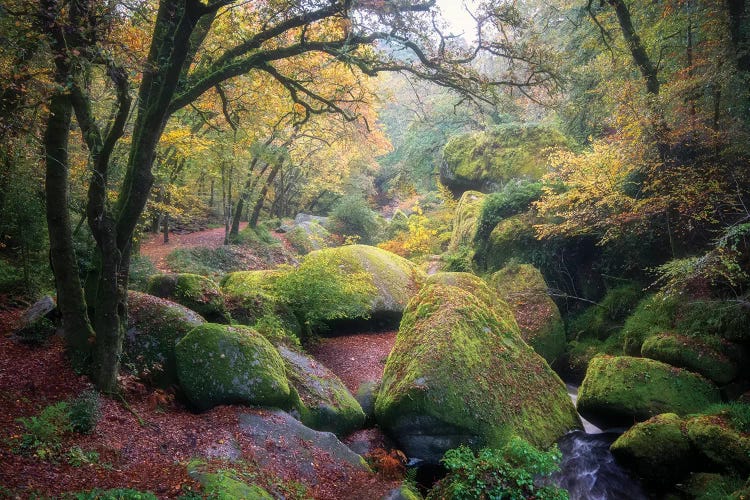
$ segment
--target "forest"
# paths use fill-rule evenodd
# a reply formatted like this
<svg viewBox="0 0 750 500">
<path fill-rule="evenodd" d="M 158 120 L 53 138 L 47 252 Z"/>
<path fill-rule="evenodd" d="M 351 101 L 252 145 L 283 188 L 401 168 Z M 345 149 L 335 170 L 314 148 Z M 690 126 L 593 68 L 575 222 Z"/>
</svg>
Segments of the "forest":
<svg viewBox="0 0 750 500">
<path fill-rule="evenodd" d="M 750 3 L 738 0 L 1 0 L 0 19 L 0 498 L 89 500 L 214 499 L 446 500 L 450 499 L 750 499 Z"/>
</svg>

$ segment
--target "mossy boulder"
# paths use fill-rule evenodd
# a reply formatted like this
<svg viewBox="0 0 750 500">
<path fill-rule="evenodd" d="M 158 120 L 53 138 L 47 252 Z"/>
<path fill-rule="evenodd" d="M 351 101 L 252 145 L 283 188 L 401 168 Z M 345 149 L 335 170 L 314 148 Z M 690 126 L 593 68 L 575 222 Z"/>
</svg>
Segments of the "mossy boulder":
<svg viewBox="0 0 750 500">
<path fill-rule="evenodd" d="M 519 326 L 516 321 L 511 308 L 505 301 L 501 299 L 498 293 L 494 290 L 481 278 L 473 274 L 464 272 L 439 272 L 428 277 L 425 284 L 440 284 L 458 287 L 472 294 L 486 306 L 496 313 L 500 322 L 504 323 L 502 327 L 520 334 Z"/>
<path fill-rule="evenodd" d="M 264 333 L 268 324 L 277 323 L 295 338 L 299 338 L 302 328 L 294 314 L 277 296 L 274 284 L 280 273 L 274 270 L 257 270 L 255 271 L 241 271 L 228 274 L 221 280 L 221 288 L 225 296 L 227 307 L 234 321 L 243 325 L 255 327 Z M 260 326 L 259 322 L 266 326 Z"/>
<path fill-rule="evenodd" d="M 260 500 L 272 500 L 275 498 L 267 492 L 264 488 L 254 484 L 249 484 L 239 479 L 239 475 L 233 471 L 229 470 L 217 470 L 212 472 L 210 467 L 202 461 L 194 460 L 189 463 L 187 467 L 189 476 L 202 485 L 203 491 L 208 498 L 214 498 L 220 500 L 233 500 L 237 499 Z"/>
<path fill-rule="evenodd" d="M 750 438 L 747 434 L 743 434 L 734 429 L 731 424 L 718 415 L 703 415 L 688 419 L 685 425 L 687 435 L 695 448 L 716 468 L 721 471 L 728 472 L 744 477 L 750 474 Z"/>
<path fill-rule="evenodd" d="M 700 374 L 719 384 L 726 384 L 733 380 L 738 374 L 738 367 L 732 360 L 705 340 L 674 333 L 662 333 L 650 337 L 645 340 L 641 349 L 642 356 L 664 362 L 674 366 L 679 366 Z"/>
<path fill-rule="evenodd" d="M 619 332 L 625 321 L 634 311 L 644 294 L 640 285 L 633 283 L 629 283 L 609 289 L 598 303 L 588 308 L 571 320 L 568 326 L 568 338 L 580 340 L 586 338 L 604 340 Z"/>
<path fill-rule="evenodd" d="M 632 470 L 649 483 L 667 486 L 680 480 L 690 471 L 695 461 L 691 442 L 683 428 L 684 422 L 679 416 L 673 413 L 666 413 L 654 417 L 644 422 L 636 424 L 623 434 L 611 445 L 610 450 L 620 463 Z"/>
<path fill-rule="evenodd" d="M 446 450 L 465 444 L 478 448 L 499 446 L 510 433 L 516 433 L 538 446 L 547 447 L 567 431 L 581 425 L 562 382 L 543 360 L 513 330 L 506 327 L 510 319 L 503 321 L 471 293 L 454 286 L 433 284 L 425 286 L 410 303 L 404 314 L 394 348 L 388 359 L 375 405 L 376 418 L 380 425 L 396 438 L 409 456 L 433 462 L 438 462 Z"/>
<path fill-rule="evenodd" d="M 195 274 L 182 273 L 180 274 L 158 274 L 150 277 L 147 287 L 147 293 L 159 297 L 168 299 L 183 305 L 199 313 L 208 321 L 214 323 L 229 323 L 229 317 L 222 292 L 214 281 L 206 277 Z"/>
<path fill-rule="evenodd" d="M 488 271 L 501 269 L 514 259 L 529 261 L 529 257 L 535 249 L 539 248 L 540 244 L 536 237 L 536 233 L 533 225 L 538 222 L 533 212 L 528 211 L 500 220 L 491 231 L 487 240 L 477 252 L 474 259 L 480 268 Z"/>
<path fill-rule="evenodd" d="M 481 211 L 485 195 L 476 191 L 465 191 L 461 197 L 457 205 L 454 213 L 451 237 L 448 247 L 448 251 L 455 251 L 462 247 L 468 247 L 472 246 L 476 232 L 477 224 Z"/>
<path fill-rule="evenodd" d="M 340 436 L 346 435 L 355 430 L 362 427 L 365 421 L 365 415 L 360 405 L 337 376 L 324 366 L 312 358 L 297 351 L 281 346 L 278 350 L 284 361 L 289 382 L 296 391 L 299 398 L 296 404 L 302 421 L 306 426 L 316 430 L 332 432 Z"/>
<path fill-rule="evenodd" d="M 538 124 L 511 123 L 495 127 L 486 131 L 469 133 L 453 136 L 445 146 L 440 171 L 441 182 L 457 194 L 466 190 L 496 191 L 511 179 L 520 178 L 538 179 L 546 172 L 547 158 L 553 148 L 567 147 L 568 141 L 560 132 L 550 127 Z"/>
<path fill-rule="evenodd" d="M 175 344 L 194 328 L 205 323 L 204 319 L 193 310 L 171 301 L 140 292 L 128 291 L 128 323 L 123 342 L 123 365 L 133 370 L 135 375 L 159 387 L 167 387 L 178 382 L 174 350 Z"/>
<path fill-rule="evenodd" d="M 199 410 L 205 410 L 220 404 L 242 404 L 286 408 L 290 406 L 290 391 L 283 360 L 272 344 L 256 331 L 249 327 L 206 324 L 192 330 L 175 345 L 178 378 L 188 400 Z"/>
<path fill-rule="evenodd" d="M 564 354 L 566 344 L 564 324 L 557 306 L 548 294 L 548 287 L 540 271 L 531 265 L 527 264 L 512 264 L 493 274 L 488 280 L 490 285 L 504 302 L 508 304 L 520 329 L 521 337 L 552 365 Z"/>
<path fill-rule="evenodd" d="M 308 255 L 307 259 L 323 259 L 334 265 L 345 276 L 362 273 L 367 274 L 374 291 L 367 312 L 373 322 L 397 322 L 411 297 L 421 288 L 427 276 L 416 265 L 404 258 L 382 249 L 366 245 L 347 245 L 342 247 L 325 249 L 313 252 Z"/>
<path fill-rule="evenodd" d="M 744 479 L 739 478 L 735 476 L 702 472 L 693 474 L 685 481 L 677 486 L 677 490 L 686 498 L 697 500 L 714 500 L 721 499 L 723 500 L 746 499 L 750 498 L 750 492 L 746 488 Z"/>
<path fill-rule="evenodd" d="M 700 375 L 650 359 L 622 356 L 618 357 L 602 356 L 591 360 L 579 391 L 578 410 L 582 416 L 596 424 L 626 425 L 636 421 L 643 421 L 658 414 L 671 412 L 681 415 L 699 412 L 711 405 L 720 401 L 719 391 L 713 384 Z"/>
<path fill-rule="evenodd" d="M 327 247 L 330 236 L 329 232 L 323 225 L 326 218 L 320 217 L 325 220 L 322 223 L 314 219 L 308 220 L 304 219 L 299 222 L 295 222 L 295 226 L 286 233 L 286 238 L 294 250 L 301 255 L 305 255 L 312 251 L 321 249 Z"/>
</svg>

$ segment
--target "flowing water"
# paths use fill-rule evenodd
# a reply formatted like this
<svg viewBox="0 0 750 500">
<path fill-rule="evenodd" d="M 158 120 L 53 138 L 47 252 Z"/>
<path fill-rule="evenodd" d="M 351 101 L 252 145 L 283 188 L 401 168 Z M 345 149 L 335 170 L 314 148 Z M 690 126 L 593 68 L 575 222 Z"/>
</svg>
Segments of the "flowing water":
<svg viewBox="0 0 750 500">
<path fill-rule="evenodd" d="M 622 429 L 604 431 L 582 418 L 585 431 L 573 431 L 560 438 L 558 444 L 563 456 L 559 472 L 552 477 L 552 481 L 559 486 L 568 490 L 571 500 L 644 500 L 648 498 L 639 483 L 617 464 L 609 450 L 611 443 L 622 433 Z M 577 400 L 577 387 L 568 384 L 568 392 L 574 404 Z"/>
</svg>

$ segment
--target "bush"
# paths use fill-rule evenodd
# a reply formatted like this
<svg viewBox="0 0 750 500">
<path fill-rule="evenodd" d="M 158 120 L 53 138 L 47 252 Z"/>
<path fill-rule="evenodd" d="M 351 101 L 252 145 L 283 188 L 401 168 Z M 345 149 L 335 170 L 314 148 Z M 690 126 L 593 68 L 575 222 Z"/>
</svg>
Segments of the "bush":
<svg viewBox="0 0 750 500">
<path fill-rule="evenodd" d="M 464 272 L 471 273 L 473 272 L 472 259 L 473 253 L 470 248 L 464 247 L 459 247 L 459 249 L 453 252 L 449 252 L 443 255 L 442 259 L 445 265 L 443 270 L 447 272 Z"/>
<path fill-rule="evenodd" d="M 129 289 L 139 291 L 145 291 L 147 286 L 148 281 L 151 276 L 160 272 L 148 257 L 140 255 L 133 255 L 131 258 L 129 270 Z"/>
<path fill-rule="evenodd" d="M 20 446 L 22 450 L 32 452 L 41 459 L 49 458 L 60 451 L 62 436 L 72 430 L 70 416 L 69 403 L 62 401 L 55 404 L 48 406 L 37 416 L 23 417 L 16 419 L 23 426 L 25 431 L 22 435 Z"/>
<path fill-rule="evenodd" d="M 274 283 L 274 291 L 280 301 L 288 305 L 308 334 L 326 327 L 327 322 L 337 319 L 345 319 L 366 318 L 371 299 L 375 291 L 370 283 L 368 274 L 363 272 L 345 275 L 339 271 L 334 254 L 320 253 L 313 259 L 307 258 L 297 269 L 286 267 Z"/>
<path fill-rule="evenodd" d="M 218 248 L 200 247 L 176 249 L 166 256 L 166 262 L 175 273 L 189 273 L 216 278 L 226 273 L 248 269 L 246 256 L 239 250 L 230 246 L 223 246 Z"/>
<path fill-rule="evenodd" d="M 555 445 L 548 453 L 540 451 L 524 440 L 514 435 L 502 449 L 483 449 L 476 454 L 466 446 L 447 451 L 442 461 L 449 472 L 428 495 L 427 499 L 449 498 L 458 500 L 465 499 L 495 498 L 512 499 L 568 499 L 567 491 L 554 486 L 538 486 L 538 477 L 549 475 L 559 469 L 561 454 Z"/>
<path fill-rule="evenodd" d="M 622 327 L 626 318 L 632 313 L 643 296 L 643 292 L 640 286 L 629 283 L 609 290 L 599 303 L 590 307 L 570 321 L 568 328 L 568 339 L 596 338 L 603 340 L 618 332 Z"/>
<path fill-rule="evenodd" d="M 248 226 L 243 229 L 235 236 L 230 237 L 230 243 L 235 244 L 247 245 L 255 248 L 265 248 L 269 246 L 276 246 L 280 245 L 280 241 L 273 237 L 267 226 L 263 225 L 259 225 L 255 227 Z"/>
<path fill-rule="evenodd" d="M 95 489 L 84 492 L 77 492 L 66 495 L 62 498 L 74 500 L 157 500 L 157 497 L 153 494 L 149 492 L 143 492 L 131 489 L 117 489 L 105 490 Z"/>
<path fill-rule="evenodd" d="M 330 215 L 330 219 L 328 223 L 330 231 L 345 237 L 358 236 L 362 244 L 372 244 L 376 242 L 379 230 L 379 226 L 376 213 L 372 210 L 364 199 L 358 196 L 346 196 L 335 206 Z"/>
<path fill-rule="evenodd" d="M 99 394 L 95 391 L 90 389 L 83 392 L 69 403 L 70 421 L 72 429 L 77 432 L 84 434 L 90 433 L 95 427 L 101 415 L 101 404 Z"/>
</svg>

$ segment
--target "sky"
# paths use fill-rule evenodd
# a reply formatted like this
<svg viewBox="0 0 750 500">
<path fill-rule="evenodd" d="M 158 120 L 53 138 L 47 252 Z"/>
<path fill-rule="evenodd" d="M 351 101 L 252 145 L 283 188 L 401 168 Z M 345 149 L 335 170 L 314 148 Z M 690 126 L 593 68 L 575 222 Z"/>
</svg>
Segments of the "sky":
<svg viewBox="0 0 750 500">
<path fill-rule="evenodd" d="M 445 19 L 452 25 L 454 34 L 463 33 L 471 38 L 474 28 L 474 20 L 469 16 L 464 7 L 465 3 L 471 6 L 476 4 L 476 0 L 437 0 L 437 3 L 441 10 Z"/>
</svg>

